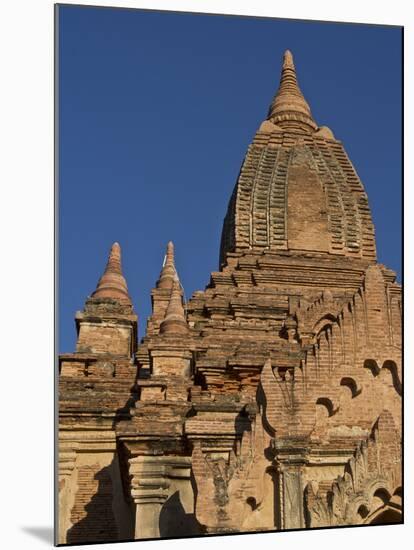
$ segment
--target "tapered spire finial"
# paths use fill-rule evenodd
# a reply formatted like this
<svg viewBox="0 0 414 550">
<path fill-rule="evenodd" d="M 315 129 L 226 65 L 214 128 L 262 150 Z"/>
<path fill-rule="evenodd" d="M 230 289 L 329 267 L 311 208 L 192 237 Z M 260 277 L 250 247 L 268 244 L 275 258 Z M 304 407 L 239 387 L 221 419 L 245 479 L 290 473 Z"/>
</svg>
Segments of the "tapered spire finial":
<svg viewBox="0 0 414 550">
<path fill-rule="evenodd" d="M 121 249 L 119 243 L 115 242 L 112 246 L 104 273 L 99 281 L 96 289 L 92 295 L 93 298 L 113 298 L 125 303 L 131 304 L 126 281 L 122 273 L 121 258 Z"/>
<path fill-rule="evenodd" d="M 174 246 L 172 241 L 168 241 L 166 254 L 163 266 L 161 271 L 160 276 L 157 282 L 157 288 L 172 288 L 174 280 L 177 276 L 174 260 Z"/>
<path fill-rule="evenodd" d="M 288 67 L 293 69 L 294 71 L 295 69 L 293 61 L 293 57 L 291 51 L 287 49 L 284 53 L 283 60 L 283 66 L 284 68 Z"/>
<path fill-rule="evenodd" d="M 170 300 L 166 312 L 165 317 L 160 326 L 160 333 L 165 334 L 184 334 L 188 332 L 188 325 L 186 321 L 185 314 L 182 302 L 182 293 L 178 277 L 177 274 L 173 283 Z"/>
<path fill-rule="evenodd" d="M 292 54 L 290 50 L 286 50 L 283 57 L 283 62 L 280 83 L 278 90 L 273 100 L 269 110 L 268 119 L 282 128 L 300 128 L 308 131 L 317 130 L 318 127 L 313 119 L 310 108 L 301 91 L 298 84 L 295 67 Z"/>
</svg>

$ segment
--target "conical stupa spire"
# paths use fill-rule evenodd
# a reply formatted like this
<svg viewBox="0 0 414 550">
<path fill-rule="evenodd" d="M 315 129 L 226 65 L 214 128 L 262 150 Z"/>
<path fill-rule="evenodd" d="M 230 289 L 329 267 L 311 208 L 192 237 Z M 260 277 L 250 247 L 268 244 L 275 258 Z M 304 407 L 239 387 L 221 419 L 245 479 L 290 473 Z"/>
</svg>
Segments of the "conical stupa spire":
<svg viewBox="0 0 414 550">
<path fill-rule="evenodd" d="M 173 283 L 170 300 L 166 312 L 165 317 L 160 326 L 160 333 L 167 334 L 165 333 L 178 334 L 184 334 L 188 332 L 188 327 L 182 302 L 181 289 L 177 274 Z"/>
<path fill-rule="evenodd" d="M 299 87 L 292 55 L 290 51 L 286 49 L 283 59 L 283 63 L 279 88 L 273 100 L 269 110 L 268 119 L 282 128 L 299 127 L 309 130 L 317 130 L 318 127 L 313 119 L 310 108 L 303 95 Z"/>
<path fill-rule="evenodd" d="M 125 303 L 131 304 L 126 281 L 122 273 L 121 260 L 121 251 L 120 246 L 116 241 L 111 248 L 107 264 L 104 273 L 99 281 L 96 289 L 92 295 L 93 298 L 113 298 Z"/>
<path fill-rule="evenodd" d="M 167 245 L 167 249 L 164 264 L 161 271 L 160 276 L 157 282 L 157 288 L 172 288 L 174 281 L 177 276 L 174 260 L 174 246 L 172 241 L 169 241 Z"/>
</svg>

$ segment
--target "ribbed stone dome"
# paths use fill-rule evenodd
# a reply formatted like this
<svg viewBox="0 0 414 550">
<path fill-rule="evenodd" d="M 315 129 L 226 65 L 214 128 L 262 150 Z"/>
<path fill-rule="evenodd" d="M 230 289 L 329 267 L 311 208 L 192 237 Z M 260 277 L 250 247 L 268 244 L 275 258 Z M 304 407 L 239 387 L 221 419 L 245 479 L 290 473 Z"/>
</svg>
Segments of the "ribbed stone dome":
<svg viewBox="0 0 414 550">
<path fill-rule="evenodd" d="M 338 255 L 375 260 L 376 256 L 374 230 L 365 190 L 340 141 L 336 140 L 328 127 L 318 127 L 312 117 L 310 109 L 299 88 L 291 53 L 287 51 L 284 56 L 280 86 L 269 110 L 268 119 L 263 122 L 249 147 L 228 207 L 222 232 L 220 266 L 225 263 L 227 253 L 265 250 L 278 251 L 302 251 Z"/>
</svg>

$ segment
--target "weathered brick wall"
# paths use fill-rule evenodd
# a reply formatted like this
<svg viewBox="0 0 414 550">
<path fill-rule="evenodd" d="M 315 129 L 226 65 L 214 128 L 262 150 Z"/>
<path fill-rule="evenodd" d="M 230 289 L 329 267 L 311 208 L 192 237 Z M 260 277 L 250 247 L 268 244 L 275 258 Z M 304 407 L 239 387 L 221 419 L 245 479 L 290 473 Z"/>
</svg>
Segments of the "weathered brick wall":
<svg viewBox="0 0 414 550">
<path fill-rule="evenodd" d="M 302 165 L 295 162 L 295 157 L 300 158 L 304 154 L 306 159 L 306 151 L 302 153 L 300 147 L 293 158 L 289 174 L 288 197 L 287 204 L 288 248 L 329 252 L 330 246 L 330 240 L 326 200 L 323 189 L 316 172 L 309 163 L 305 161 Z"/>
<path fill-rule="evenodd" d="M 117 326 L 112 323 L 103 323 L 95 324 L 86 322 L 81 324 L 77 344 L 77 351 L 86 351 L 90 353 L 109 353 L 119 355 L 129 356 L 131 349 L 131 342 L 132 332 L 129 327 L 121 327 Z"/>
</svg>

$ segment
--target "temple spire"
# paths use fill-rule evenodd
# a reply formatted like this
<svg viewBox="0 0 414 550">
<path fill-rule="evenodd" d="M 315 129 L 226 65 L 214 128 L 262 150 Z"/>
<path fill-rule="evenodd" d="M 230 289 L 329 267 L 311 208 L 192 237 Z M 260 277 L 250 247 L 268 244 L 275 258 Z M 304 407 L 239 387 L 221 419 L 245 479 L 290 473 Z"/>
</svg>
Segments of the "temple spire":
<svg viewBox="0 0 414 550">
<path fill-rule="evenodd" d="M 188 327 L 182 302 L 182 292 L 177 274 L 173 282 L 170 300 L 166 312 L 165 317 L 160 326 L 160 333 L 167 334 L 180 334 L 178 333 L 184 334 L 188 332 Z"/>
<path fill-rule="evenodd" d="M 300 128 L 309 131 L 319 129 L 312 116 L 310 108 L 299 87 L 292 55 L 290 51 L 286 50 L 283 57 L 283 62 L 280 82 L 278 90 L 273 100 L 269 110 L 268 119 L 282 128 Z"/>
<path fill-rule="evenodd" d="M 104 272 L 98 283 L 97 287 L 92 296 L 94 298 L 111 298 L 119 300 L 120 302 L 127 303 L 132 305 L 128 292 L 127 284 L 122 272 L 121 259 L 121 249 L 119 244 L 116 241 L 112 246 L 109 255 L 108 261 Z"/>
<path fill-rule="evenodd" d="M 157 282 L 157 288 L 172 288 L 175 279 L 177 278 L 177 274 L 174 261 L 174 246 L 172 241 L 169 241 L 167 245 L 167 249 L 164 263 L 161 271 L 160 276 Z"/>
</svg>

